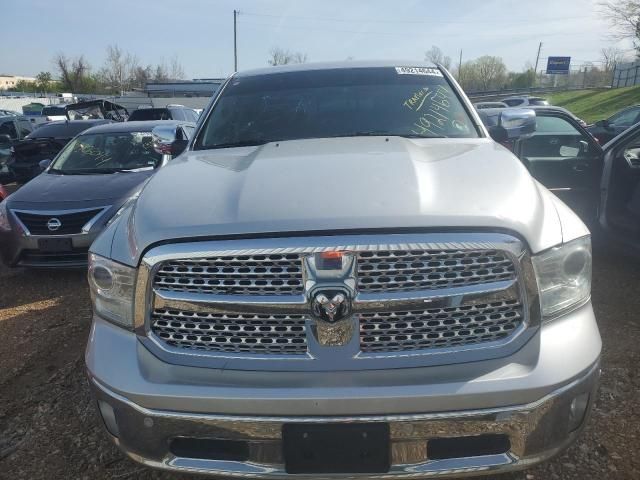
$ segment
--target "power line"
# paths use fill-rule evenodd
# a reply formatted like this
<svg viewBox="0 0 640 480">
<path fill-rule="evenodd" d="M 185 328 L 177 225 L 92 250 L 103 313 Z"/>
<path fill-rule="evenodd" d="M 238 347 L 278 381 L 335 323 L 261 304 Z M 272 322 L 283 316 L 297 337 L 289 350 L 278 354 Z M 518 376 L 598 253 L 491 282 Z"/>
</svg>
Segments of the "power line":
<svg viewBox="0 0 640 480">
<path fill-rule="evenodd" d="M 282 29 L 315 30 L 329 32 L 369 35 L 392 36 L 408 37 L 406 32 L 384 32 L 364 30 L 356 30 L 336 29 L 317 26 L 288 25 L 276 24 L 270 24 L 251 22 L 240 19 L 239 22 L 248 25 L 275 28 Z M 574 37 L 579 35 L 592 36 L 592 32 L 583 31 L 579 32 L 566 32 L 561 32 L 545 34 L 538 34 L 535 36 L 540 37 L 565 36 L 570 35 Z M 450 33 L 438 33 L 437 37 L 460 37 L 460 32 L 452 32 Z M 493 31 L 477 31 L 474 35 L 493 34 Z M 524 32 L 518 34 L 510 34 L 509 37 L 521 36 L 530 36 L 531 34 Z M 243 16 L 246 14 L 243 11 Z"/>
<path fill-rule="evenodd" d="M 246 12 L 243 11 L 243 15 L 247 16 L 264 17 L 281 19 L 286 18 L 302 20 L 339 22 L 366 24 L 367 23 L 396 24 L 427 24 L 431 25 L 454 24 L 478 24 L 478 20 L 461 21 L 457 20 L 388 20 L 357 18 L 331 17 L 315 17 L 292 15 L 281 15 Z M 580 15 L 578 16 L 569 16 L 540 18 L 533 20 L 531 18 L 523 19 L 509 19 L 509 24 L 518 23 L 522 23 L 531 24 L 562 20 L 563 22 L 569 19 L 581 19 L 592 18 L 592 15 Z"/>
</svg>

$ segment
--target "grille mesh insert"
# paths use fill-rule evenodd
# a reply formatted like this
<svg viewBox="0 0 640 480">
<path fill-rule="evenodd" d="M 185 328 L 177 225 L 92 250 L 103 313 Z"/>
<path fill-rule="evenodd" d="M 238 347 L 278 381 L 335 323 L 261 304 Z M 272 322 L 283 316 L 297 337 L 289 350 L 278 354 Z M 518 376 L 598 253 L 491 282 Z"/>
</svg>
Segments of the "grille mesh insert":
<svg viewBox="0 0 640 480">
<path fill-rule="evenodd" d="M 394 251 L 358 251 L 358 289 L 364 292 L 385 292 L 437 289 L 480 284 L 505 280 L 515 279 L 515 268 L 510 258 L 504 252 L 493 250 L 451 251 L 402 250 Z"/>
<path fill-rule="evenodd" d="M 303 293 L 302 258 L 300 254 L 269 254 L 265 255 L 244 255 L 169 261 L 163 263 L 154 278 L 154 288 L 161 290 L 237 295 L 294 295 Z"/>
<path fill-rule="evenodd" d="M 435 348 L 455 347 L 499 340 L 509 336 L 523 321 L 522 305 L 516 300 L 506 301 L 468 306 L 417 311 L 400 311 L 360 314 L 360 334 L 361 348 L 362 352 L 388 352 Z"/>
<path fill-rule="evenodd" d="M 169 345 L 189 349 L 222 352 L 262 354 L 306 354 L 307 348 L 304 317 L 300 315 L 251 315 L 200 313 L 162 309 L 155 309 L 151 316 L 151 328 L 154 334 Z"/>
</svg>

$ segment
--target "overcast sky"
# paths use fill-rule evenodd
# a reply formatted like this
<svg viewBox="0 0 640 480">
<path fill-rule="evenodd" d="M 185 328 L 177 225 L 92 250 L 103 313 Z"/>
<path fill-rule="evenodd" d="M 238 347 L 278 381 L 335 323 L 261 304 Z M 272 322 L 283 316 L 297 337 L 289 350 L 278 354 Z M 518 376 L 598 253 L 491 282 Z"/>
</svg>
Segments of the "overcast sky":
<svg viewBox="0 0 640 480">
<path fill-rule="evenodd" d="M 158 63 L 177 54 L 188 78 L 223 77 L 233 71 L 233 9 L 238 9 L 238 54 L 240 70 L 265 66 L 271 48 L 278 47 L 306 53 L 309 61 L 326 61 L 352 59 L 384 59 L 423 60 L 425 51 L 435 44 L 457 61 L 461 49 L 465 60 L 488 54 L 502 57 L 510 70 L 522 71 L 526 62 L 535 63 L 538 43 L 543 42 L 540 67 L 545 64 L 547 55 L 572 56 L 572 68 L 588 61 L 597 62 L 600 58 L 600 48 L 614 44 L 608 36 L 608 26 L 598 15 L 597 0 L 481 0 L 369 0 L 62 0 L 3 0 L 1 9 L 0 46 L 0 73 L 34 75 L 41 71 L 51 71 L 56 75 L 51 59 L 59 51 L 71 56 L 83 54 L 96 69 L 102 64 L 106 45 L 115 44 L 137 55 L 142 63 Z M 628 50 L 630 45 L 622 43 L 620 47 Z"/>
</svg>

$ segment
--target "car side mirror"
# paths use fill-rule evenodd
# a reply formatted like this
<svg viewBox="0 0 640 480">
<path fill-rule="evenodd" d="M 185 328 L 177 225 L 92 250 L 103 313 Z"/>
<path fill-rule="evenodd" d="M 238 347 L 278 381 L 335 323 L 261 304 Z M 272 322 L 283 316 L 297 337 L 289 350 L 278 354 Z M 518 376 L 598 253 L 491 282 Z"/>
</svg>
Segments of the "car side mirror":
<svg viewBox="0 0 640 480">
<path fill-rule="evenodd" d="M 609 128 L 611 124 L 610 123 L 608 120 L 604 119 L 596 122 L 595 121 L 595 126 L 603 128 Z"/>
<path fill-rule="evenodd" d="M 489 127 L 489 134 L 494 141 L 499 143 L 503 143 L 509 140 L 508 132 L 505 128 L 499 125 Z"/>
<path fill-rule="evenodd" d="M 48 168 L 52 161 L 51 159 L 44 159 L 39 162 L 39 166 L 42 172 Z"/>
<path fill-rule="evenodd" d="M 514 140 L 527 135 L 534 133 L 536 129 L 536 116 L 535 111 L 528 109 L 509 108 L 501 112 L 497 124 L 489 128 L 489 134 L 495 141 L 501 143 L 510 140 Z"/>
<path fill-rule="evenodd" d="M 584 155 L 588 154 L 589 152 L 589 144 L 587 141 L 583 140 L 582 139 L 579 143 L 579 154 Z"/>
<path fill-rule="evenodd" d="M 0 145 L 7 145 L 11 144 L 11 137 L 7 134 L 0 134 Z"/>
<path fill-rule="evenodd" d="M 158 126 L 152 129 L 153 145 L 156 152 L 163 155 L 163 164 L 166 163 L 164 157 L 174 157 L 182 153 L 187 147 L 189 140 L 185 138 L 181 128 L 176 124 Z"/>
</svg>

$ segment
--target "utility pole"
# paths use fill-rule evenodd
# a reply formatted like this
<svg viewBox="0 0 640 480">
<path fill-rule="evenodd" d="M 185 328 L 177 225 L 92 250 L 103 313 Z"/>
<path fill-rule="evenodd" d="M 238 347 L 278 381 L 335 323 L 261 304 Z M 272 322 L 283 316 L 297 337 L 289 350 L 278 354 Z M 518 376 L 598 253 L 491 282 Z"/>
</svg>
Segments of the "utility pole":
<svg viewBox="0 0 640 480">
<path fill-rule="evenodd" d="M 234 43 L 234 72 L 237 72 L 238 67 L 237 60 L 237 16 L 239 12 L 238 11 L 234 9 L 233 14 L 233 21 Z"/>
<path fill-rule="evenodd" d="M 459 62 L 459 66 L 458 75 L 460 78 L 460 74 L 462 65 L 462 48 L 460 51 Z"/>
<path fill-rule="evenodd" d="M 537 54 L 535 66 L 534 71 L 534 85 L 532 86 L 535 86 L 535 80 L 537 76 L 537 72 L 539 61 L 542 46 L 542 42 L 540 42 Z"/>
</svg>

